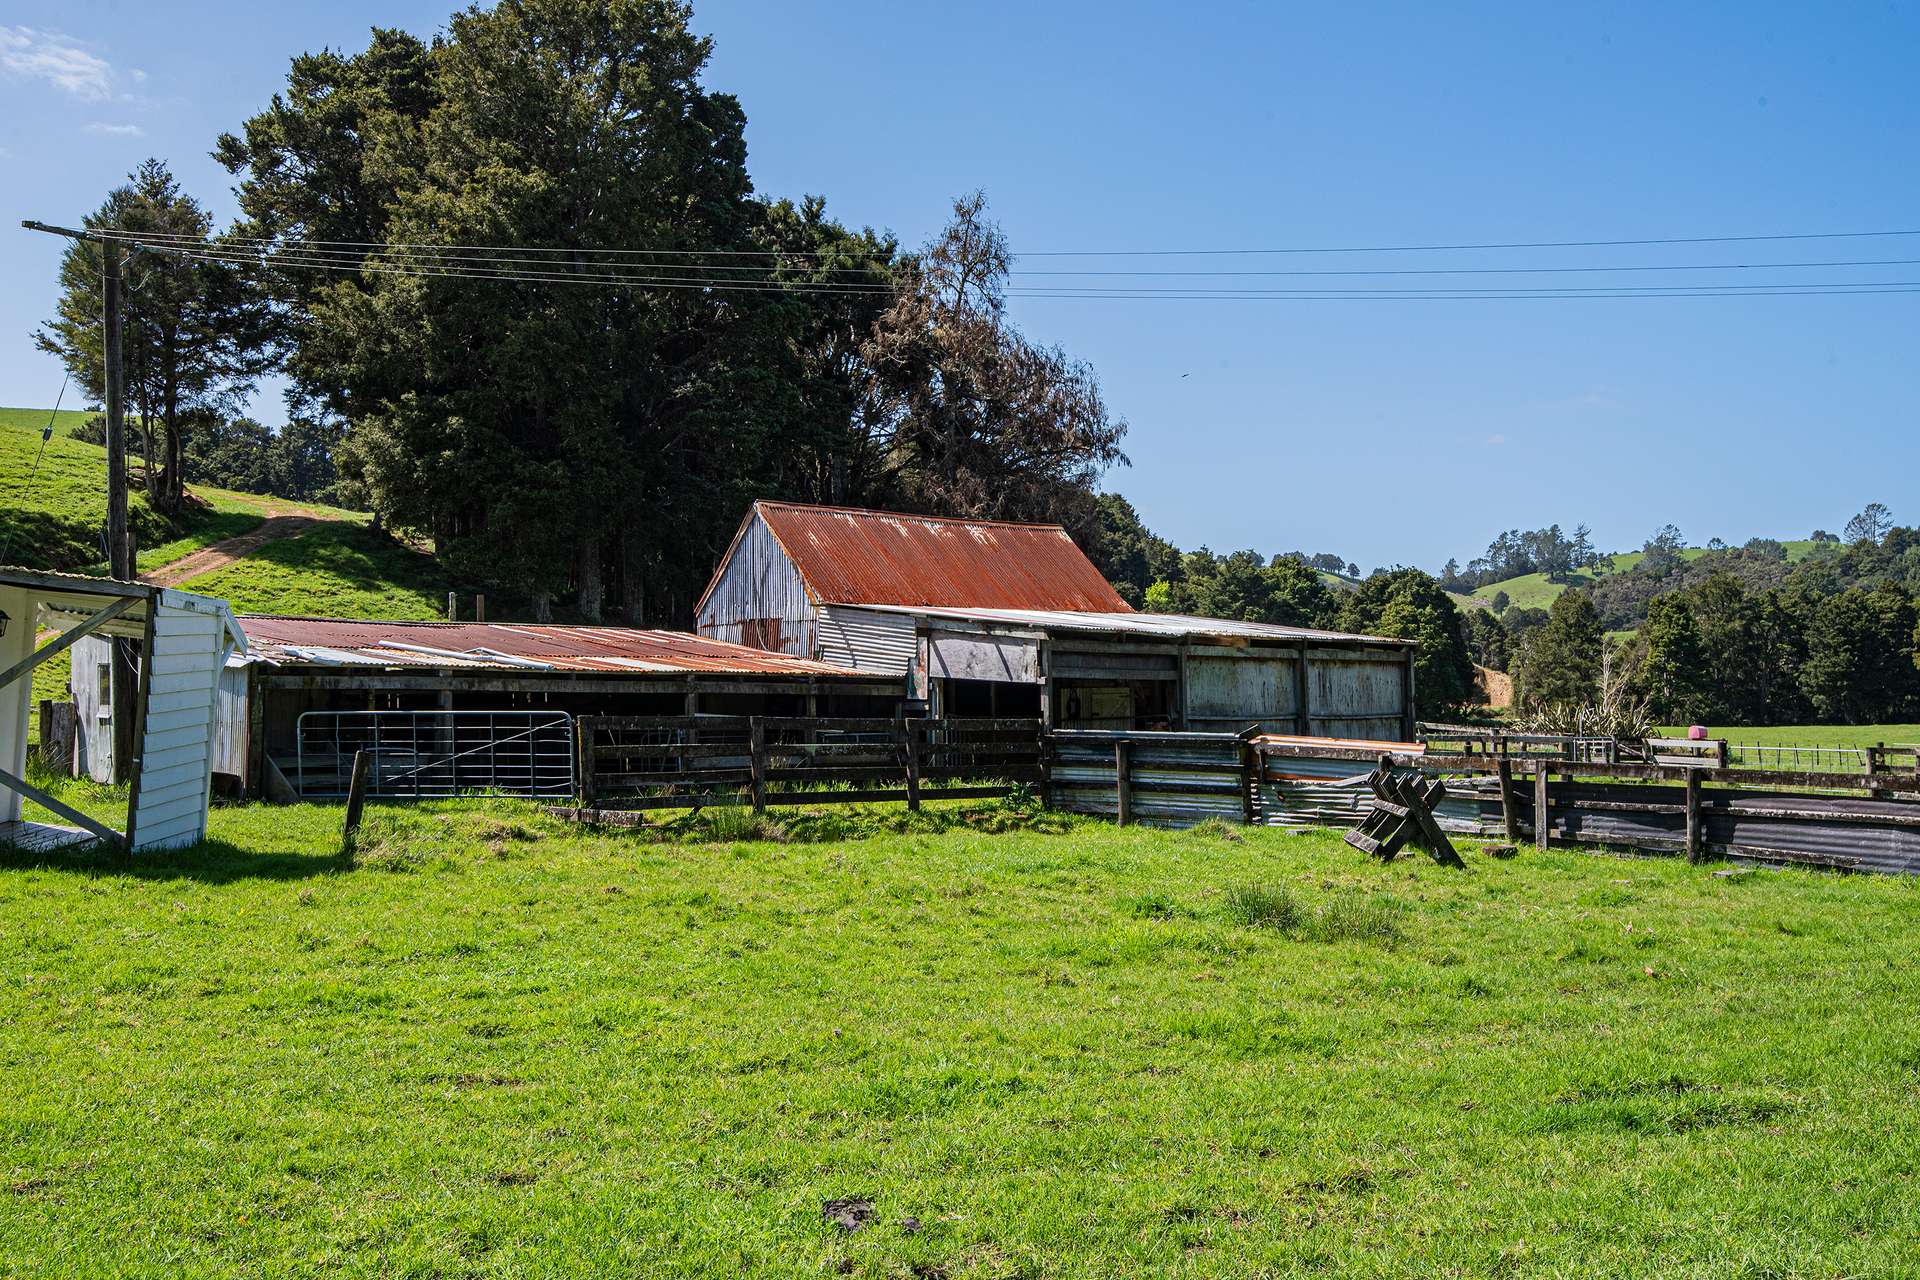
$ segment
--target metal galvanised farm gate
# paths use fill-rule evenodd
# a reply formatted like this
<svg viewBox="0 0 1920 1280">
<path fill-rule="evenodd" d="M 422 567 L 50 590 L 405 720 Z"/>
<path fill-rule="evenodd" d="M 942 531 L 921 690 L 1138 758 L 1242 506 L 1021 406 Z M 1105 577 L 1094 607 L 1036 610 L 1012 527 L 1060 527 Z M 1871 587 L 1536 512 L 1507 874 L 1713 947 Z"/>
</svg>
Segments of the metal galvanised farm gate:
<svg viewBox="0 0 1920 1280">
<path fill-rule="evenodd" d="M 309 711 L 298 717 L 295 788 L 304 799 L 346 796 L 355 755 L 362 750 L 371 753 L 368 795 L 391 799 L 429 798 L 479 793 L 534 797 L 567 797 L 575 792 L 573 717 L 555 711 L 391 711 L 357 712 Z"/>
</svg>

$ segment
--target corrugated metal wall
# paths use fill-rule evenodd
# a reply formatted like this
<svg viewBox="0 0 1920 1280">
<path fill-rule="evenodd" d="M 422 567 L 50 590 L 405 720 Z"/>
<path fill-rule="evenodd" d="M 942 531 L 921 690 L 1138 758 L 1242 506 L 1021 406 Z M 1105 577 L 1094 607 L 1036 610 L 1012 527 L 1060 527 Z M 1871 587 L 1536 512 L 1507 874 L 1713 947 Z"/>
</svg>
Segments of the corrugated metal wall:
<svg viewBox="0 0 1920 1280">
<path fill-rule="evenodd" d="M 1245 822 L 1246 798 L 1242 740 L 1230 734 L 1075 731 L 1057 730 L 1047 736 L 1051 754 L 1049 805 L 1065 811 L 1112 816 L 1118 813 L 1116 744 L 1127 742 L 1131 785 L 1130 814 L 1134 821 L 1157 826 L 1186 827 L 1211 817 L 1236 823 Z"/>
<path fill-rule="evenodd" d="M 856 607 L 822 605 L 818 617 L 818 660 L 867 672 L 904 675 L 915 665 L 918 649 L 916 622 L 914 616 L 861 609 Z"/>
<path fill-rule="evenodd" d="M 797 571 L 762 519 L 756 517 L 746 528 L 700 610 L 696 625 L 700 635 L 807 658 L 815 657 L 815 611 Z"/>
</svg>

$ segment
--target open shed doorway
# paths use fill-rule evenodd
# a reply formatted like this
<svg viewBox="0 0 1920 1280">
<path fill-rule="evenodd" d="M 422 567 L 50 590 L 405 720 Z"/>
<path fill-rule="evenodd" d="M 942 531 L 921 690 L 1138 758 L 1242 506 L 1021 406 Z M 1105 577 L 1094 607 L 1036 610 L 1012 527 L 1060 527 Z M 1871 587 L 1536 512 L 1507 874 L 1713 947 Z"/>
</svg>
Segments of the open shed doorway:
<svg viewBox="0 0 1920 1280">
<path fill-rule="evenodd" d="M 1037 684 L 950 678 L 943 680 L 940 713 L 943 717 L 1016 718 L 1038 718 L 1041 713 L 1041 686 Z"/>
</svg>

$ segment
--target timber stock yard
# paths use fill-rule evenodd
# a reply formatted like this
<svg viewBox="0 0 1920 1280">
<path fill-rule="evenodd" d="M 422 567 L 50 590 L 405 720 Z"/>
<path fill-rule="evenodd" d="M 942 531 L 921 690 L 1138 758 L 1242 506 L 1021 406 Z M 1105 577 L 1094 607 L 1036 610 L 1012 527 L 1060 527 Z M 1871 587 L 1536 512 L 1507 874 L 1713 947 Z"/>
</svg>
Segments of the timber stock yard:
<svg viewBox="0 0 1920 1280">
<path fill-rule="evenodd" d="M 1898 477 L 1915 469 L 1913 345 L 1920 198 L 1910 60 L 1920 18 L 1905 9 L 1623 11 L 949 6 L 570 0 L 91 10 L 25 0 L 0 25 L 0 156 L 16 229 L 1 236 L 0 736 L 0 1276 L 1893 1277 L 1920 1273 L 1920 986 L 1912 978 L 1920 846 L 1920 527 Z"/>
</svg>

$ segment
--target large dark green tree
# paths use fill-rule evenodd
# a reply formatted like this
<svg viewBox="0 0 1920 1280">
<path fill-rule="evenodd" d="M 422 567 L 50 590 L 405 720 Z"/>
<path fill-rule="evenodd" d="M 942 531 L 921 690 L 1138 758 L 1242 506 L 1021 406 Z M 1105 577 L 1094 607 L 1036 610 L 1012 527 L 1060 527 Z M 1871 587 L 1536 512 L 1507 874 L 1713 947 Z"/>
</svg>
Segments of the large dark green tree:
<svg viewBox="0 0 1920 1280">
<path fill-rule="evenodd" d="M 1120 446 L 1127 424 L 1109 414 L 1091 369 L 1062 351 L 1030 341 L 1007 317 L 1004 298 L 1013 257 L 1002 230 L 987 217 L 985 195 L 977 192 L 954 200 L 952 220 L 922 253 L 904 263 L 897 295 L 862 352 L 870 371 L 870 397 L 863 419 L 871 434 L 873 456 L 885 463 L 876 491 L 896 494 L 904 507 L 995 518 L 1060 520 L 1087 542 L 1096 541 L 1099 518 L 1092 486 L 1108 467 L 1126 462 Z"/>
<path fill-rule="evenodd" d="M 1568 591 L 1557 597 L 1550 609 L 1545 625 L 1529 635 L 1517 673 L 1516 695 L 1522 706 L 1532 709 L 1581 706 L 1592 702 L 1599 692 L 1605 641 L 1599 618 L 1590 599 L 1582 591 Z"/>
<path fill-rule="evenodd" d="M 1416 640 L 1420 644 L 1416 661 L 1416 697 L 1420 708 L 1434 714 L 1471 703 L 1476 695 L 1474 674 L 1464 619 L 1453 602 L 1432 577 L 1416 569 L 1402 568 L 1373 574 L 1352 591 L 1342 594 L 1336 620 L 1341 630 Z"/>
<path fill-rule="evenodd" d="M 1873 590 L 1852 588 L 1814 604 L 1806 633 L 1807 657 L 1799 672 L 1799 682 L 1816 713 L 1824 720 L 1852 724 L 1908 719 L 1920 706 L 1920 674 L 1915 665 L 1915 608 L 1911 599 L 1890 583 Z"/>
</svg>

